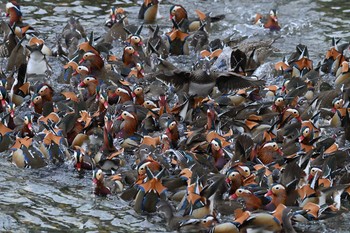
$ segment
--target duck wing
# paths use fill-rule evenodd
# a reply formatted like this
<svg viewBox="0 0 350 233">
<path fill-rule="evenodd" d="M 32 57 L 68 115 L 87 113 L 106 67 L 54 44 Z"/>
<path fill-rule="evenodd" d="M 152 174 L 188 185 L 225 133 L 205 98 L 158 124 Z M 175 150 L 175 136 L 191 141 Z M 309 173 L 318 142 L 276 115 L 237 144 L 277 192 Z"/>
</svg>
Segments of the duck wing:
<svg viewBox="0 0 350 233">
<path fill-rule="evenodd" d="M 217 75 L 216 84 L 220 91 L 220 92 L 225 93 L 235 90 L 245 88 L 257 86 L 261 86 L 265 84 L 265 80 L 257 80 L 252 78 L 246 77 L 236 73 L 232 72 L 222 72 L 224 73 L 220 73 Z"/>
<path fill-rule="evenodd" d="M 191 73 L 187 71 L 178 70 L 178 69 L 176 70 L 171 71 L 173 72 L 163 72 L 156 75 L 157 78 L 167 83 L 169 83 L 173 84 L 176 88 L 180 88 L 185 84 L 190 82 L 191 77 Z"/>
</svg>

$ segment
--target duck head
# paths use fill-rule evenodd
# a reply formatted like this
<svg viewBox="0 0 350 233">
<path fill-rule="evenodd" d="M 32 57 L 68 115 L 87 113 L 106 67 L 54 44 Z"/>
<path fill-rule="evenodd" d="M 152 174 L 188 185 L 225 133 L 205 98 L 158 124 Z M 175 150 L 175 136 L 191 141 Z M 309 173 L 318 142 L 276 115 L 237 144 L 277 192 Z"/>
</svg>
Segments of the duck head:
<svg viewBox="0 0 350 233">
<path fill-rule="evenodd" d="M 131 34 L 133 35 L 129 35 L 129 36 L 125 42 L 129 43 L 131 46 L 135 47 L 142 46 L 143 44 L 143 42 L 141 36 L 139 35 Z"/>
<path fill-rule="evenodd" d="M 263 147 L 263 148 L 278 152 L 278 153 L 282 155 L 283 154 L 282 150 L 281 150 L 276 142 L 268 142 L 264 144 Z"/>
<path fill-rule="evenodd" d="M 306 139 L 310 140 L 309 141 L 313 139 L 314 137 L 314 131 L 307 126 L 305 126 L 301 128 L 301 136 L 299 136 L 299 142 L 303 142 Z"/>
<path fill-rule="evenodd" d="M 173 19 L 178 23 L 180 23 L 183 19 L 187 19 L 188 17 L 187 12 L 183 6 L 181 5 L 173 5 L 170 9 L 170 20 L 174 20 Z"/>
<path fill-rule="evenodd" d="M 283 97 L 281 96 L 276 96 L 275 100 L 272 106 L 272 108 L 274 111 L 281 112 L 284 110 L 285 106 L 285 101 Z"/>
<path fill-rule="evenodd" d="M 207 124 L 206 126 L 207 130 L 215 130 L 216 124 L 217 114 L 214 108 L 212 107 L 210 108 L 208 108 L 207 113 Z"/>
<path fill-rule="evenodd" d="M 109 15 L 110 19 L 106 21 L 105 26 L 109 27 L 110 29 L 117 21 L 117 14 L 118 14 L 117 10 L 115 6 L 112 6 L 109 13 L 110 13 Z"/>
<path fill-rule="evenodd" d="M 269 13 L 269 17 L 275 22 L 278 22 L 277 15 L 277 10 L 275 9 L 271 9 Z"/>
<path fill-rule="evenodd" d="M 344 101 L 342 98 L 336 98 L 332 101 L 333 109 L 332 107 L 332 111 L 334 114 L 337 110 L 338 109 L 343 108 L 345 102 Z"/>
<path fill-rule="evenodd" d="M 134 104 L 141 105 L 143 105 L 144 101 L 144 95 L 143 88 L 140 86 L 136 86 L 131 94 L 133 99 Z"/>
<path fill-rule="evenodd" d="M 110 189 L 107 188 L 104 184 L 104 175 L 102 170 L 100 169 L 98 170 L 93 172 L 93 181 L 95 188 L 94 193 L 97 195 L 102 196 L 106 196 L 111 193 Z"/>
<path fill-rule="evenodd" d="M 322 176 L 323 172 L 321 171 L 323 170 L 317 167 L 312 167 L 310 170 L 310 172 L 308 177 L 308 181 L 312 181 L 314 178 L 317 179 Z"/>
<path fill-rule="evenodd" d="M 31 100 L 30 107 L 34 107 L 38 106 L 42 104 L 42 98 L 41 96 L 37 94 L 33 94 Z"/>
<path fill-rule="evenodd" d="M 24 126 L 25 124 L 30 131 L 34 130 L 33 129 L 32 127 L 33 119 L 33 115 L 29 114 L 28 114 L 24 116 Z"/>
<path fill-rule="evenodd" d="M 270 203 L 271 203 L 271 205 L 266 207 L 268 207 L 272 208 L 269 210 L 273 210 L 280 204 L 285 204 L 287 196 L 286 190 L 284 186 L 280 184 L 276 184 L 272 186 L 265 195 L 265 197 L 270 196 L 272 199 Z"/>
<path fill-rule="evenodd" d="M 11 1 L 6 4 L 6 16 L 9 17 L 10 17 L 10 26 L 12 26 L 17 22 L 21 21 L 22 17 L 22 13 L 20 7 L 20 5 L 15 1 Z"/>
<path fill-rule="evenodd" d="M 102 108 L 102 105 L 104 109 L 109 109 L 107 108 L 109 107 L 108 102 L 108 96 L 106 92 L 103 91 L 99 93 L 99 104 L 100 102 Z M 100 108 L 100 113 L 101 111 L 102 110 L 103 112 L 103 109 L 101 109 Z"/>
<path fill-rule="evenodd" d="M 132 96 L 130 92 L 127 90 L 121 87 L 119 87 L 115 90 L 115 94 L 120 97 L 119 102 L 119 103 L 123 103 L 129 101 L 133 100 L 132 99 Z"/>
<path fill-rule="evenodd" d="M 124 48 L 122 58 L 122 60 L 124 64 L 124 65 L 128 66 L 133 63 L 134 58 L 133 58 L 134 56 L 138 57 L 139 55 L 137 51 L 130 45 L 129 45 L 125 47 Z"/>
<path fill-rule="evenodd" d="M 89 70 L 101 70 L 104 66 L 104 62 L 101 56 L 90 51 L 89 51 L 85 53 L 84 54 L 82 58 L 79 63 L 83 65 L 86 60 L 89 64 Z"/>
<path fill-rule="evenodd" d="M 14 103 L 8 103 L 6 109 L 9 114 L 10 114 L 11 118 L 14 118 L 15 114 L 15 111 L 16 107 Z"/>
<path fill-rule="evenodd" d="M 82 165 L 83 161 L 83 155 L 81 151 L 79 150 L 74 150 L 73 157 L 74 157 L 75 165 L 76 168 L 79 173 L 81 170 Z"/>
<path fill-rule="evenodd" d="M 121 131 L 122 137 L 124 137 L 124 138 L 132 136 L 137 130 L 138 124 L 138 120 L 136 115 L 137 114 L 126 111 L 123 111 L 119 117 L 116 119 L 120 120 L 124 120 L 123 121 L 121 125 L 122 130 Z"/>
<path fill-rule="evenodd" d="M 78 86 L 81 87 L 87 87 L 92 86 L 94 90 L 96 90 L 96 86 L 98 86 L 98 80 L 94 77 L 90 77 L 92 76 L 84 78 L 84 80 L 80 82 Z"/>
<path fill-rule="evenodd" d="M 131 67 L 131 71 L 128 76 L 129 77 L 135 76 L 133 77 L 137 78 L 143 78 L 145 74 L 144 71 L 144 67 L 143 63 L 136 63 L 136 66 L 132 68 Z"/>
<path fill-rule="evenodd" d="M 286 113 L 291 114 L 292 117 L 296 119 L 300 122 L 302 121 L 298 110 L 296 109 L 294 109 L 290 108 L 286 110 Z"/>
<path fill-rule="evenodd" d="M 36 88 L 36 93 L 40 95 L 44 101 L 52 101 L 52 99 L 54 92 L 53 88 L 49 85 L 45 83 L 41 84 Z"/>
</svg>

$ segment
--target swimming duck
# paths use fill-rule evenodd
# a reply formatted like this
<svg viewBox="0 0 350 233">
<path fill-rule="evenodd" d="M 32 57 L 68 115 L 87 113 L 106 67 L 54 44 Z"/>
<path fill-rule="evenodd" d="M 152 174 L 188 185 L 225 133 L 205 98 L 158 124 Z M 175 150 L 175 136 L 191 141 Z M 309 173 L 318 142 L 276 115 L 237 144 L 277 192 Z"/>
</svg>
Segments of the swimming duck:
<svg viewBox="0 0 350 233">
<path fill-rule="evenodd" d="M 86 152 L 81 148 L 78 148 L 74 150 L 73 159 L 74 157 L 74 168 L 79 172 L 77 173 L 82 173 L 86 170 L 94 170 L 94 169 L 96 166 L 95 161 L 84 153 Z"/>
<path fill-rule="evenodd" d="M 135 67 L 138 61 L 138 52 L 131 46 L 127 46 L 125 47 L 124 48 L 122 57 L 122 61 L 125 67 L 131 69 L 129 68 Z M 129 69 L 125 76 L 127 76 L 128 75 L 130 70 Z"/>
<path fill-rule="evenodd" d="M 343 61 L 340 65 L 336 73 L 336 77 L 335 84 L 340 85 L 348 82 L 350 74 L 349 66 L 349 62 L 345 61 Z"/>
<path fill-rule="evenodd" d="M 195 31 L 199 29 L 200 28 L 200 24 L 201 22 L 205 22 L 207 26 L 207 30 L 209 30 L 212 22 L 216 22 L 226 17 L 223 15 L 211 16 L 211 13 L 206 14 L 202 12 L 199 10 L 195 10 L 196 13 L 198 17 L 198 19 L 189 20 L 187 12 L 183 6 L 181 5 L 172 5 L 170 9 L 170 19 L 175 21 L 181 27 L 183 31 L 187 32 L 188 31 Z"/>
<path fill-rule="evenodd" d="M 11 18 L 10 19 L 9 25 L 15 29 L 16 35 L 20 38 L 24 37 L 26 34 L 31 35 L 36 35 L 38 34 L 31 26 L 27 24 L 22 22 L 22 13 L 20 7 L 20 5 L 15 1 L 11 1 L 6 4 L 6 16 Z"/>
<path fill-rule="evenodd" d="M 189 35 L 189 34 L 181 30 L 181 29 L 174 19 L 172 19 L 173 24 L 174 26 L 172 30 L 166 34 L 168 38 L 168 42 L 169 52 L 171 55 L 179 56 L 177 55 L 187 55 L 189 54 L 189 50 L 188 46 L 189 44 L 187 40 Z"/>
<path fill-rule="evenodd" d="M 120 130 L 117 134 L 117 137 L 126 138 L 127 138 L 133 135 L 137 131 L 138 123 L 137 117 L 135 113 L 131 113 L 127 111 L 123 111 L 119 117 L 118 116 L 117 120 L 121 120 L 123 121 L 120 126 Z"/>
<path fill-rule="evenodd" d="M 244 200 L 244 205 L 247 210 L 256 210 L 262 208 L 262 200 L 255 195 L 250 191 L 248 189 L 240 188 L 238 189 L 237 189 L 235 193 L 230 196 L 230 200 L 231 199 L 235 200 L 240 198 L 240 199 Z"/>
<path fill-rule="evenodd" d="M 159 200 L 163 199 L 164 200 L 165 199 L 165 195 L 166 187 L 162 186 L 161 179 L 164 175 L 164 171 L 165 172 L 164 168 L 159 172 L 156 175 L 146 166 L 147 181 L 144 183 L 139 185 L 139 190 L 135 198 L 135 202 L 134 209 L 137 212 L 145 211 L 148 212 L 155 212 L 156 210 L 156 204 Z"/>
<path fill-rule="evenodd" d="M 144 1 L 139 11 L 138 17 L 139 19 L 143 19 L 145 22 L 146 23 L 153 23 L 156 19 L 158 11 L 158 0 L 144 0 Z"/>
<path fill-rule="evenodd" d="M 120 177 L 119 175 L 115 175 L 106 179 L 104 174 L 102 170 L 98 169 L 97 171 L 94 171 L 93 176 L 94 190 L 94 194 L 98 196 L 107 196 L 107 195 L 115 193 L 122 190 L 123 189 L 123 185 L 120 181 Z"/>
<path fill-rule="evenodd" d="M 143 105 L 144 101 L 145 102 L 144 98 L 144 94 L 143 89 L 141 86 L 136 86 L 133 91 L 132 94 L 134 104 L 139 105 Z"/>
<path fill-rule="evenodd" d="M 52 69 L 47 60 L 45 56 L 42 52 L 43 44 L 39 44 L 41 45 L 27 46 L 27 49 L 31 50 L 30 51 L 30 55 L 27 66 L 26 77 L 31 81 L 38 81 L 47 80 L 47 78 L 51 75 L 52 71 Z"/>
<path fill-rule="evenodd" d="M 142 63 L 137 63 L 136 66 L 131 68 L 131 70 L 128 75 L 127 78 L 138 78 L 136 79 L 144 78 L 145 73 L 144 72 L 144 68 Z"/>
<path fill-rule="evenodd" d="M 169 18 L 170 16 L 170 20 L 174 20 L 174 22 L 178 25 L 182 24 L 182 26 L 184 26 L 184 31 L 186 32 L 188 28 L 188 25 L 184 25 L 190 23 L 188 21 L 188 17 L 187 12 L 183 6 L 181 5 L 174 5 L 170 7 L 170 13 Z"/>
<path fill-rule="evenodd" d="M 278 21 L 277 16 L 277 10 L 275 9 L 271 9 L 269 14 L 266 19 L 260 14 L 256 14 L 254 22 L 254 24 L 264 26 L 262 27 L 267 28 L 271 30 L 272 31 L 279 31 L 281 28 Z"/>
<path fill-rule="evenodd" d="M 17 167 L 26 168 L 24 167 L 30 168 L 34 168 L 34 169 L 43 167 L 47 165 L 47 164 L 44 159 L 44 155 L 37 148 L 33 147 L 32 142 L 33 144 L 33 139 L 28 137 L 22 138 L 17 137 L 16 140 L 15 144 L 11 147 L 12 153 L 12 163 L 14 163 Z"/>
<path fill-rule="evenodd" d="M 106 26 L 109 28 L 111 28 L 119 19 L 124 18 L 123 20 L 124 26 L 127 24 L 127 19 L 124 17 L 126 17 L 125 10 L 121 7 L 116 8 L 115 6 L 112 6 L 110 10 L 109 18 L 110 19 L 106 20 L 105 25 Z"/>
<path fill-rule="evenodd" d="M 270 203 L 265 206 L 265 209 L 272 211 L 276 209 L 279 204 L 285 204 L 286 202 L 287 196 L 286 189 L 283 185 L 279 184 L 275 184 L 277 185 L 272 186 L 265 195 L 265 197 L 270 196 L 271 198 L 271 199 Z"/>
</svg>

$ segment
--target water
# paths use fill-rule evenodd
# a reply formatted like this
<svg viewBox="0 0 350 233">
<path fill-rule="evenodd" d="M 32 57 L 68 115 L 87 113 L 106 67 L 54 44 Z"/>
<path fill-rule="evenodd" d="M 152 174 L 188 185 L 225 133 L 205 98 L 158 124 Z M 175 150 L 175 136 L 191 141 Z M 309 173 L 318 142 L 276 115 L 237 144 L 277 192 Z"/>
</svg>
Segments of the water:
<svg viewBox="0 0 350 233">
<path fill-rule="evenodd" d="M 7 153 L 0 158 L 1 171 L 0 176 L 0 231 L 26 232 L 41 231 L 67 231 L 76 232 L 85 231 L 95 232 L 99 231 L 132 232 L 162 232 L 166 231 L 163 225 L 156 223 L 159 219 L 148 216 L 142 216 L 135 213 L 128 203 L 121 200 L 116 196 L 105 198 L 97 198 L 92 195 L 92 184 L 90 174 L 82 179 L 76 178 L 72 166 L 69 162 L 61 167 L 48 167 L 37 170 L 25 170 L 16 168 L 7 161 Z M 302 43 L 308 46 L 310 55 L 316 65 L 320 61 L 329 47 L 333 36 L 341 38 L 345 41 L 350 39 L 349 22 L 350 2 L 325 0 L 320 1 L 302 0 L 289 1 L 283 0 L 271 2 L 265 0 L 258 3 L 254 1 L 200 0 L 192 1 L 180 0 L 175 3 L 184 5 L 190 15 L 194 16 L 194 9 L 210 9 L 214 15 L 223 13 L 227 16 L 224 21 L 212 27 L 211 39 L 228 37 L 232 35 L 236 37 L 245 36 L 274 37 L 278 38 L 273 45 L 280 50 L 267 61 L 273 62 L 294 51 L 296 45 Z M 138 24 L 137 16 L 140 2 L 128 1 L 63 1 L 59 0 L 33 1 L 22 1 L 23 19 L 41 32 L 48 46 L 54 46 L 56 33 L 60 33 L 71 15 L 78 17 L 88 33 L 93 29 L 98 36 L 104 35 L 105 31 L 103 25 L 111 5 L 123 6 L 129 14 L 129 23 Z M 272 8 L 277 8 L 282 29 L 278 34 L 250 26 L 250 19 L 257 12 L 265 14 Z M 306 232 L 312 229 L 317 232 L 325 231 L 332 232 L 346 232 L 348 228 L 349 214 L 345 213 L 330 221 L 319 221 L 309 225 L 299 225 Z M 171 2 L 162 1 L 160 8 L 161 17 L 158 22 L 162 29 L 169 28 L 168 13 Z M 50 63 L 54 68 L 54 78 L 61 73 L 61 65 L 56 59 L 50 58 Z M 147 34 L 147 29 L 142 32 Z"/>
</svg>

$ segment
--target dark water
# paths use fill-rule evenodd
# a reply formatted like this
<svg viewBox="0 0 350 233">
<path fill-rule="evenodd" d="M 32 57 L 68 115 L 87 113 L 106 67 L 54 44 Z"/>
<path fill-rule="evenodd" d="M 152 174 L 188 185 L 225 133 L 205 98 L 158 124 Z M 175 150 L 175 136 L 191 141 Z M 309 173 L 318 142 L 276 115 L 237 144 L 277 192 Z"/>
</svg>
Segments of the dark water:
<svg viewBox="0 0 350 233">
<path fill-rule="evenodd" d="M 135 213 L 129 205 L 115 196 L 107 198 L 97 198 L 92 195 L 92 184 L 90 175 L 82 179 L 75 178 L 71 163 L 58 168 L 48 167 L 38 170 L 25 170 L 16 168 L 7 161 L 7 154 L 3 154 L 0 159 L 0 231 L 24 232 L 29 231 L 46 231 L 51 232 L 56 230 L 76 232 L 83 231 L 95 232 L 99 231 L 130 232 L 165 232 L 161 224 L 151 223 L 147 220 L 151 216 L 141 216 Z M 214 25 L 212 30 L 211 39 L 218 38 L 248 36 L 253 37 L 257 36 L 261 37 L 279 36 L 274 45 L 279 51 L 270 58 L 271 62 L 279 60 L 285 55 L 293 52 L 297 44 L 302 43 L 308 46 L 310 55 L 315 64 L 324 56 L 325 52 L 330 45 L 332 36 L 341 38 L 345 41 L 350 39 L 349 25 L 350 1 L 337 1 L 325 0 L 319 1 L 301 0 L 291 1 L 287 0 L 273 1 L 256 1 L 198 0 L 194 1 L 182 0 L 175 3 L 185 5 L 190 15 L 194 16 L 194 8 L 207 12 L 209 8 L 214 14 L 226 14 L 225 20 L 219 24 Z M 123 6 L 129 14 L 129 23 L 138 24 L 137 16 L 140 2 L 126 1 L 66 1 L 52 0 L 38 1 L 22 1 L 23 20 L 32 25 L 41 32 L 48 45 L 54 45 L 56 33 L 60 33 L 71 15 L 78 17 L 88 33 L 93 29 L 97 35 L 102 35 L 106 32 L 103 25 L 111 5 Z M 267 31 L 254 27 L 249 24 L 251 17 L 257 12 L 268 13 L 271 8 L 277 8 L 282 29 L 276 36 Z M 320 221 L 307 225 L 300 226 L 306 233 L 311 229 L 317 232 L 347 232 L 349 227 L 350 214 L 344 214 L 329 221 Z M 162 1 L 160 9 L 161 18 L 157 22 L 163 28 L 169 28 L 168 13 L 171 2 Z M 61 65 L 54 60 L 49 59 L 54 69 L 54 77 L 61 73 Z M 4 59 L 0 64 L 5 64 Z M 161 221 L 157 219 L 151 222 Z"/>
</svg>

